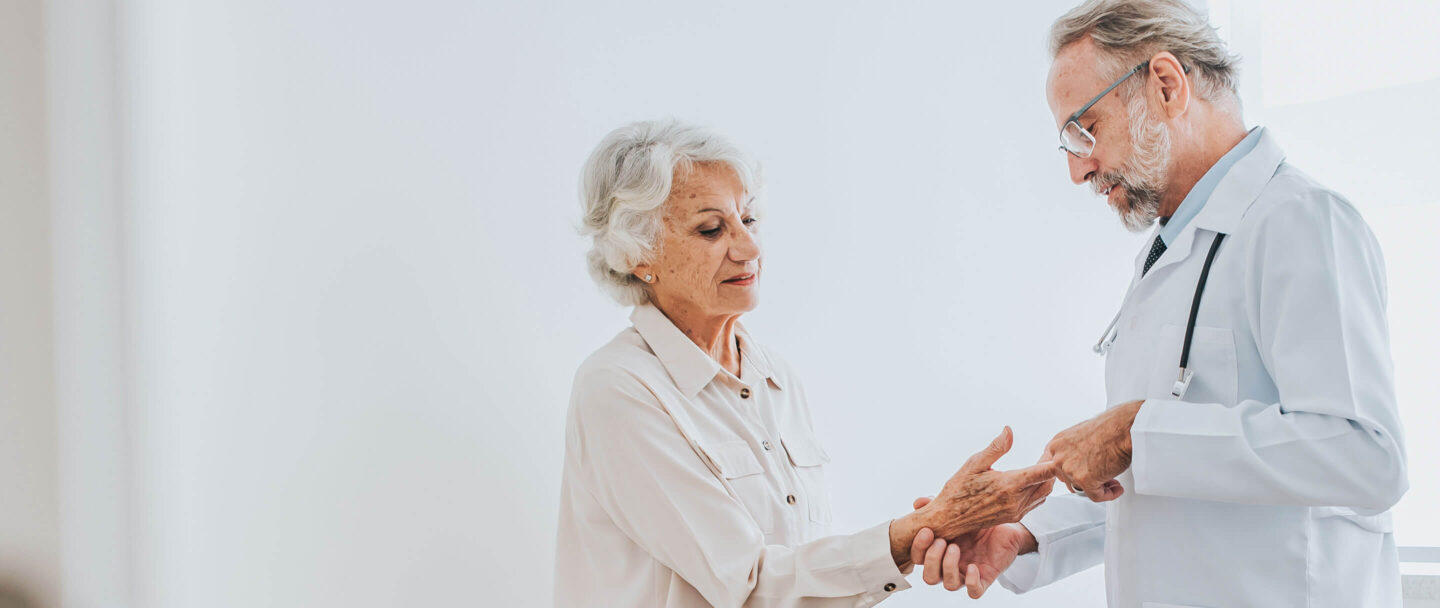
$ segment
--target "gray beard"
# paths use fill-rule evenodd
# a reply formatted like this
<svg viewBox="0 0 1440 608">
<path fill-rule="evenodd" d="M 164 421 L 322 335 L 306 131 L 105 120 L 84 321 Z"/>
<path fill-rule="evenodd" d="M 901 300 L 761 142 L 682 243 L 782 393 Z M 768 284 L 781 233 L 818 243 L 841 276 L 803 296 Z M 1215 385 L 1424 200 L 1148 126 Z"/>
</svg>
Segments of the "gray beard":
<svg viewBox="0 0 1440 608">
<path fill-rule="evenodd" d="M 1168 127 L 1160 121 L 1151 121 L 1144 97 L 1137 94 L 1127 105 L 1130 112 L 1129 130 L 1132 138 L 1132 146 L 1128 160 L 1117 170 L 1103 176 L 1097 185 L 1113 183 L 1123 187 L 1123 199 L 1117 211 L 1126 230 L 1137 233 L 1148 230 L 1158 219 L 1170 162 L 1171 142 Z"/>
</svg>

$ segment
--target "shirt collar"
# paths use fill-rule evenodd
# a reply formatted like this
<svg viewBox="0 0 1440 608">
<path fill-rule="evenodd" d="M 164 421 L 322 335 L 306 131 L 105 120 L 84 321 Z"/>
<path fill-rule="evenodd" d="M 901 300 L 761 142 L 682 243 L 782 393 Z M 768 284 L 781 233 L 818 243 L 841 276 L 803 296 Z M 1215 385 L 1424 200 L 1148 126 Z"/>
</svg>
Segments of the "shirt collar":
<svg viewBox="0 0 1440 608">
<path fill-rule="evenodd" d="M 1175 212 L 1159 231 L 1160 238 L 1168 245 L 1172 245 L 1185 227 L 1203 208 L 1221 181 L 1237 163 L 1255 149 L 1262 136 L 1263 128 L 1258 127 L 1251 130 L 1245 138 L 1233 147 L 1214 164 L 1190 190 Z"/>
<path fill-rule="evenodd" d="M 724 371 L 720 365 L 692 341 L 661 311 L 651 304 L 642 304 L 634 308 L 630 317 L 632 324 L 661 362 L 679 389 L 688 397 L 694 397 L 719 374 Z M 775 375 L 771 363 L 743 326 L 737 323 L 736 333 L 743 364 L 748 364 L 779 389 L 780 385 Z"/>
<path fill-rule="evenodd" d="M 1266 128 L 1260 127 L 1253 130 L 1246 140 L 1255 139 L 1247 153 L 1237 155 L 1233 163 L 1223 175 L 1217 175 L 1216 182 L 1208 196 L 1201 200 L 1203 206 L 1197 207 L 1192 219 L 1178 231 L 1173 242 L 1167 241 L 1167 249 L 1146 275 L 1142 270 L 1152 239 L 1165 228 L 1157 226 L 1144 246 L 1137 254 L 1134 264 L 1134 280 L 1138 281 L 1144 276 L 1155 276 L 1159 269 L 1187 258 L 1197 238 L 1197 230 L 1202 229 L 1216 233 L 1233 234 L 1251 206 L 1258 198 L 1285 160 L 1285 155 L 1272 133 Z"/>
</svg>

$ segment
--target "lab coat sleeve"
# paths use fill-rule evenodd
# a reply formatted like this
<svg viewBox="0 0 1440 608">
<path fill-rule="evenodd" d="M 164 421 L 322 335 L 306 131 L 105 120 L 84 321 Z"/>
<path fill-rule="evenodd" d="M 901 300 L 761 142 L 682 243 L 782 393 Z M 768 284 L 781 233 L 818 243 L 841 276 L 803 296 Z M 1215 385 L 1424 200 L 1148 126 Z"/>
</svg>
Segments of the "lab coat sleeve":
<svg viewBox="0 0 1440 608">
<path fill-rule="evenodd" d="M 1236 238 L 1238 248 L 1219 254 L 1246 256 L 1244 283 L 1246 322 L 1256 339 L 1262 361 L 1277 388 L 1278 403 L 1247 400 L 1234 405 L 1153 399 L 1143 403 L 1131 431 L 1136 492 L 1144 494 L 1248 504 L 1346 507 L 1366 516 L 1381 513 L 1396 503 L 1408 487 L 1403 439 L 1394 390 L 1388 333 L 1384 264 L 1377 241 L 1354 208 L 1333 194 L 1311 187 L 1257 212 L 1251 238 Z"/>
<path fill-rule="evenodd" d="M 997 579 L 1002 586 L 1015 593 L 1022 593 L 1043 586 L 1102 563 L 1104 555 L 1106 505 L 1092 502 L 1082 494 L 1066 494 L 1048 499 L 1045 504 L 1027 514 L 1021 522 L 1037 540 L 1038 551 L 1021 556 Z"/>
<path fill-rule="evenodd" d="M 763 534 L 741 502 L 726 491 L 642 382 L 622 371 L 604 370 L 577 378 L 568 442 L 581 453 L 584 486 L 626 536 L 691 585 L 712 605 L 760 607 L 800 606 L 813 607 L 869 607 L 910 586 L 890 556 L 889 521 L 855 534 L 830 536 L 792 547 L 766 544 Z"/>
</svg>

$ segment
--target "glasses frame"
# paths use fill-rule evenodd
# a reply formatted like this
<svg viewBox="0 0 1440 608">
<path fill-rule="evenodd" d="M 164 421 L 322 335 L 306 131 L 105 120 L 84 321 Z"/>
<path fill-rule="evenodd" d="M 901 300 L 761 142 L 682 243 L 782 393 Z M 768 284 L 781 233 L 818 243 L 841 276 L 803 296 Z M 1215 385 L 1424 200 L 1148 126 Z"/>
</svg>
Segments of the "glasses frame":
<svg viewBox="0 0 1440 608">
<path fill-rule="evenodd" d="M 1078 119 L 1084 115 L 1088 110 L 1130 77 L 1148 68 L 1151 60 L 1146 60 L 1123 75 L 1077 111 L 1070 115 L 1060 131 L 1060 149 L 1079 158 L 1087 158 L 1092 154 L 1097 139 L 1086 129 L 1078 123 Z M 1065 132 L 1072 125 L 1088 143 L 1088 149 L 1081 151 L 1077 151 L 1066 144 Z M 1182 65 L 1183 71 L 1188 74 L 1191 68 Z"/>
</svg>

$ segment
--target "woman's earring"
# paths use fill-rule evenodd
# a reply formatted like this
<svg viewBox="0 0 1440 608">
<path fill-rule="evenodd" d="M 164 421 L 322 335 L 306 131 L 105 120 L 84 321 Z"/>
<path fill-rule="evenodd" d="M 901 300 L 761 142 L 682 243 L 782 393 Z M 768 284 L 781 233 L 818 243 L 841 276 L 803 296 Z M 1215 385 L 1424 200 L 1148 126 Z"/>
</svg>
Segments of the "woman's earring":
<svg viewBox="0 0 1440 608">
<path fill-rule="evenodd" d="M 649 283 L 653 282 L 654 278 L 652 274 L 646 274 L 644 277 L 644 281 L 648 283 Z"/>
</svg>

